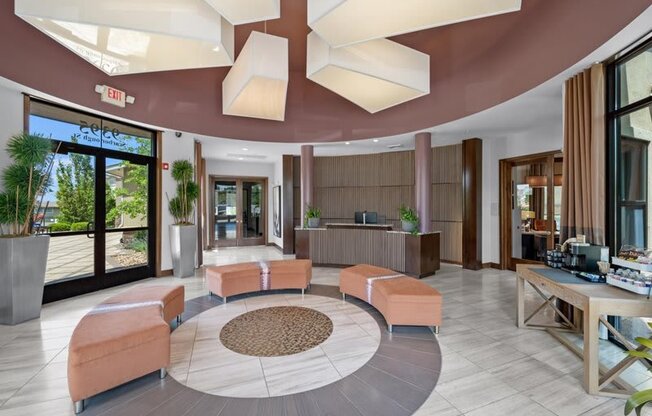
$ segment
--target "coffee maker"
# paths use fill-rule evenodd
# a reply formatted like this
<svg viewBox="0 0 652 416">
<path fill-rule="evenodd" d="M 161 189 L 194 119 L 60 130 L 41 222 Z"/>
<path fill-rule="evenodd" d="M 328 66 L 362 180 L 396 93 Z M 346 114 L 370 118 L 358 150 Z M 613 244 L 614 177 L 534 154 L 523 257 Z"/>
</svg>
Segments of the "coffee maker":
<svg viewBox="0 0 652 416">
<path fill-rule="evenodd" d="M 598 261 L 602 261 L 609 262 L 609 248 L 603 246 L 591 245 L 587 243 L 582 243 L 572 242 L 568 244 L 568 249 L 564 256 L 564 269 L 575 273 L 579 272 L 590 273 L 599 273 Z"/>
</svg>

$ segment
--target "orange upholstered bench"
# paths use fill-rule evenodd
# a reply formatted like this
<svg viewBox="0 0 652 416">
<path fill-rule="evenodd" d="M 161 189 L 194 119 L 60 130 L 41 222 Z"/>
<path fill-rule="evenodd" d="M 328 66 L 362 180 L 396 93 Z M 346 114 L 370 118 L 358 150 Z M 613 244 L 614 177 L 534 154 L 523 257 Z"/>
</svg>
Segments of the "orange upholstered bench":
<svg viewBox="0 0 652 416">
<path fill-rule="evenodd" d="M 139 285 L 106 300 L 83 317 L 73 332 L 69 345 L 68 356 L 68 385 L 71 398 L 75 404 L 75 413 L 83 412 L 85 400 L 95 395 L 155 371 L 159 369 L 161 379 L 167 375 L 166 370 L 170 362 L 170 332 L 169 321 L 176 316 L 178 320 L 184 309 L 184 286 Z"/>
<path fill-rule="evenodd" d="M 138 285 L 105 300 L 102 304 L 122 304 L 137 305 L 144 302 L 160 302 L 163 309 L 163 316 L 165 321 L 168 322 L 176 317 L 179 323 L 181 320 L 181 315 L 184 311 L 185 305 L 185 289 L 183 285 L 177 285 L 173 286 L 165 285 Z"/>
<path fill-rule="evenodd" d="M 206 275 L 210 295 L 217 294 L 226 302 L 228 297 L 245 293 L 277 289 L 301 289 L 302 293 L 309 286 L 312 276 L 312 262 L 308 260 L 277 260 L 273 261 L 241 263 L 221 266 L 212 266 L 207 268 Z"/>
<path fill-rule="evenodd" d="M 365 301 L 375 307 L 384 317 L 388 325 L 388 329 L 391 333 L 393 325 L 409 325 L 433 327 L 435 333 L 438 333 L 442 318 L 441 313 L 442 298 L 440 293 L 435 289 L 420 281 L 385 268 L 363 264 L 343 269 L 340 274 L 340 289 L 344 299 L 347 294 Z"/>
</svg>

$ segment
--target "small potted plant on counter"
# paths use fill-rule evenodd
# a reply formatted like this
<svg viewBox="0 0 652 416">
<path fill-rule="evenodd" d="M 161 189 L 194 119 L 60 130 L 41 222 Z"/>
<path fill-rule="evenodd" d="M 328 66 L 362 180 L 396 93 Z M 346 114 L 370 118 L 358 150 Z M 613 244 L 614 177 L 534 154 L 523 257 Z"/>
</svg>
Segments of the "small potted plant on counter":
<svg viewBox="0 0 652 416">
<path fill-rule="evenodd" d="M 418 229 L 419 219 L 416 213 L 412 208 L 402 205 L 399 210 L 399 216 L 401 221 L 402 229 L 405 232 L 415 234 Z"/>
<path fill-rule="evenodd" d="M 170 226 L 170 243 L 173 263 L 174 277 L 188 277 L 194 275 L 194 271 L 196 252 L 197 231 L 194 222 L 194 208 L 199 192 L 199 186 L 192 180 L 194 170 L 193 165 L 187 160 L 178 160 L 173 162 L 171 171 L 172 177 L 177 183 L 177 195 L 171 199 L 168 198 L 169 210 L 174 219 L 174 224 Z"/>
<path fill-rule="evenodd" d="M 33 234 L 34 218 L 37 217 L 53 164 L 52 142 L 48 139 L 26 133 L 22 133 L 12 137 L 8 142 L 7 153 L 14 162 L 4 168 L 2 179 L 3 189 L 0 193 L 0 324 L 14 325 L 40 316 L 49 246 L 49 235 L 37 235 Z"/>
<path fill-rule="evenodd" d="M 318 228 L 320 223 L 321 212 L 319 208 L 307 205 L 306 210 L 306 214 L 305 212 L 307 227 L 310 228 Z"/>
</svg>

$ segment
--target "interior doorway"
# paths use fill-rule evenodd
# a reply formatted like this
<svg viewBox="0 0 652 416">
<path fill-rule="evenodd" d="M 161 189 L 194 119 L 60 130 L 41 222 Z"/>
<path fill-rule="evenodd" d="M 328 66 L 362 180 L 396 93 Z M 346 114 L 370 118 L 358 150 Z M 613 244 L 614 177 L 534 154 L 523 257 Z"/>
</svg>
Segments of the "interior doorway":
<svg viewBox="0 0 652 416">
<path fill-rule="evenodd" d="M 240 246 L 265 245 L 267 241 L 267 178 L 253 177 L 244 178 L 234 177 L 224 177 L 210 176 L 211 205 L 209 218 L 210 234 L 210 244 L 212 248 Z"/>
<path fill-rule="evenodd" d="M 500 161 L 500 232 L 501 268 L 515 270 L 518 263 L 544 263 L 546 256 L 546 251 L 555 247 L 559 242 L 561 215 L 561 198 L 563 157 L 560 151 L 530 155 Z"/>
</svg>

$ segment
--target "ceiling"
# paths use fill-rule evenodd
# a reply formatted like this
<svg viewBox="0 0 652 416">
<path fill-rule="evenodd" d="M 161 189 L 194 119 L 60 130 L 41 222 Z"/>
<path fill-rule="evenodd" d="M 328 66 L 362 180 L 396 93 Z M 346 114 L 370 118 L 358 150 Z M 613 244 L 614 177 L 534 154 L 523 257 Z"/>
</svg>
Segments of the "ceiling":
<svg viewBox="0 0 652 416">
<path fill-rule="evenodd" d="M 290 81 L 285 122 L 259 120 L 222 115 L 220 84 L 229 68 L 218 68 L 163 72 L 110 77 L 84 61 L 14 15 L 12 1 L 0 2 L 0 52 L 3 57 L 0 67 L 0 75 L 37 91 L 110 115 L 172 130 L 189 131 L 199 135 L 253 141 L 304 143 L 338 142 L 399 135 L 394 141 L 406 141 L 400 135 L 452 122 L 501 104 L 534 88 L 571 67 L 612 37 L 648 7 L 650 0 L 629 0 L 625 2 L 605 2 L 601 0 L 523 0 L 522 11 L 398 36 L 391 39 L 431 56 L 431 91 L 429 95 L 372 115 L 305 78 L 306 26 L 306 2 L 302 0 L 281 0 L 281 19 L 238 26 L 235 33 L 236 52 L 240 51 L 251 29 L 289 38 Z M 122 109 L 100 102 L 94 88 L 96 84 L 108 84 L 136 97 L 136 103 Z M 512 118 L 508 120 L 524 128 L 529 121 Z M 21 39 L 19 48 L 13 39 Z"/>
</svg>

